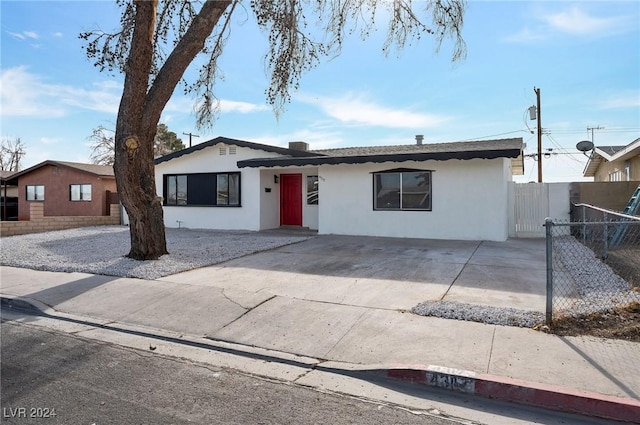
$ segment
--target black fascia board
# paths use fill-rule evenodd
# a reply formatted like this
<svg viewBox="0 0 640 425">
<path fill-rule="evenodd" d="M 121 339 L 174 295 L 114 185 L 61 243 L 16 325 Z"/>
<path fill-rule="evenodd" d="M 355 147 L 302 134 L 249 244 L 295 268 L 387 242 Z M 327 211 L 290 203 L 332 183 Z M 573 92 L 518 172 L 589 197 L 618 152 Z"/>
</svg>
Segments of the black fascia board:
<svg viewBox="0 0 640 425">
<path fill-rule="evenodd" d="M 521 149 L 513 149 L 449 152 L 421 152 L 405 154 L 387 154 L 371 155 L 349 156 L 319 156 L 290 158 L 275 158 L 253 159 L 239 161 L 237 164 L 239 168 L 275 167 L 290 166 L 319 165 L 354 164 L 373 163 L 415 161 L 435 160 L 440 161 L 455 159 L 465 160 L 478 159 L 517 158 L 521 153 Z"/>
<path fill-rule="evenodd" d="M 209 147 L 214 146 L 221 143 L 229 145 L 233 145 L 243 147 L 295 157 L 317 156 L 320 154 L 304 151 L 295 150 L 279 147 L 251 142 L 223 137 L 217 137 L 210 140 L 166 155 L 155 159 L 154 162 L 156 165 L 200 150 Z"/>
</svg>

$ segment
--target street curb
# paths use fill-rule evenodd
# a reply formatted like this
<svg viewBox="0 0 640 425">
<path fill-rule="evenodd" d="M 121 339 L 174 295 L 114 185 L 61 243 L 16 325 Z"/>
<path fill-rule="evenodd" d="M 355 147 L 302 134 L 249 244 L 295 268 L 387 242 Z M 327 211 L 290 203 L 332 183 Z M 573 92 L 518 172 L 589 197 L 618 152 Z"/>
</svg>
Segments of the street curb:
<svg viewBox="0 0 640 425">
<path fill-rule="evenodd" d="M 543 384 L 505 377 L 434 365 L 371 365 L 367 366 L 361 365 L 355 369 L 344 368 L 345 364 L 341 370 L 361 371 L 374 370 L 376 375 L 391 379 L 420 384 L 489 399 L 499 400 L 551 410 L 625 422 L 638 423 L 640 416 L 640 400 L 607 395 L 548 384 Z M 38 311 L 48 315 L 70 317 L 74 315 L 58 312 L 42 302 L 30 298 L 4 294 L 0 294 L 0 302 L 5 306 L 19 310 Z M 272 350 L 253 347 L 251 351 L 258 357 L 265 356 L 284 359 L 281 354 L 292 356 L 306 368 L 321 370 L 327 367 L 324 361 Z M 186 335 L 155 329 L 150 329 L 143 332 L 154 332 L 162 338 L 178 339 L 192 341 Z M 235 344 L 226 341 L 206 340 L 207 344 L 215 344 L 236 350 L 246 351 L 249 347 L 245 346 L 234 348 Z M 109 322 L 118 330 L 138 329 L 139 327 Z M 101 329 L 101 323 L 94 323 L 95 329 Z"/>
<path fill-rule="evenodd" d="M 550 384 L 542 384 L 504 377 L 439 366 L 423 366 L 390 368 L 385 372 L 388 378 L 421 384 L 481 397 L 527 405 L 552 410 L 626 422 L 637 423 L 640 418 L 640 400 L 612 396 L 586 391 L 568 388 Z"/>
<path fill-rule="evenodd" d="M 21 310 L 37 311 L 42 313 L 49 314 L 56 313 L 56 311 L 48 305 L 43 303 L 40 301 L 31 298 L 0 293 L 0 302 L 10 308 L 23 309 Z"/>
</svg>

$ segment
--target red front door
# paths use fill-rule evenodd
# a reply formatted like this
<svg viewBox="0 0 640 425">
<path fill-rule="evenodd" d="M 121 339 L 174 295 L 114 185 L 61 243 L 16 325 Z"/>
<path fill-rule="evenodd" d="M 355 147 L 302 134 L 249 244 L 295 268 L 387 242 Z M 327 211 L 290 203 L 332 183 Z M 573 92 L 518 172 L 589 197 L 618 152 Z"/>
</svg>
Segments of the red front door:
<svg viewBox="0 0 640 425">
<path fill-rule="evenodd" d="M 302 174 L 281 174 L 280 179 L 281 184 L 280 191 L 280 199 L 281 203 L 280 218 L 280 225 L 287 225 L 302 226 Z"/>
</svg>

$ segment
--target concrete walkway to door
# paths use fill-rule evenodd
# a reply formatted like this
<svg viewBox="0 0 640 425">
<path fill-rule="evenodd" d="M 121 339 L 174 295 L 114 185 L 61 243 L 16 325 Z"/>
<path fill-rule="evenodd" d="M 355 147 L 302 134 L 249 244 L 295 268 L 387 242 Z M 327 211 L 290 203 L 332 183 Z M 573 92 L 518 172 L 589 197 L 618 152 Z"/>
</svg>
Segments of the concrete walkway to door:
<svg viewBox="0 0 640 425">
<path fill-rule="evenodd" d="M 222 288 L 266 293 L 298 299 L 392 310 L 409 310 L 421 302 L 431 300 L 444 300 L 545 312 L 545 243 L 543 239 L 513 239 L 505 242 L 428 240 L 329 235 L 322 235 L 303 242 L 247 256 L 220 264 L 177 274 L 159 279 L 170 282 L 191 284 L 206 283 Z"/>
</svg>

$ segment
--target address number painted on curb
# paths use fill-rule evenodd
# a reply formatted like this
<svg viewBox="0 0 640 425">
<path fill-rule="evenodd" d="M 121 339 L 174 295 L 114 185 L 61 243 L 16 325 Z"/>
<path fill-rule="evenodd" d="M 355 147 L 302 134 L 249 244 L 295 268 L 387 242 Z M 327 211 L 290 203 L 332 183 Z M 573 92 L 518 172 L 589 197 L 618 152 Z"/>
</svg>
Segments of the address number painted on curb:
<svg viewBox="0 0 640 425">
<path fill-rule="evenodd" d="M 475 374 L 472 372 L 451 368 L 435 366 L 430 366 L 427 371 L 427 384 L 435 387 L 467 393 L 475 393 Z"/>
</svg>

